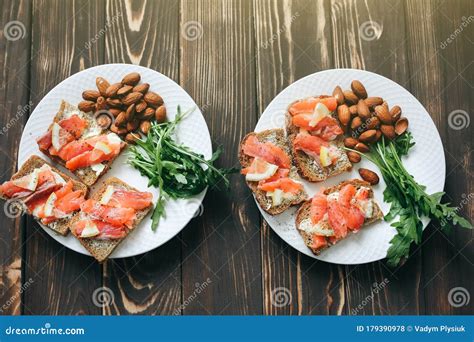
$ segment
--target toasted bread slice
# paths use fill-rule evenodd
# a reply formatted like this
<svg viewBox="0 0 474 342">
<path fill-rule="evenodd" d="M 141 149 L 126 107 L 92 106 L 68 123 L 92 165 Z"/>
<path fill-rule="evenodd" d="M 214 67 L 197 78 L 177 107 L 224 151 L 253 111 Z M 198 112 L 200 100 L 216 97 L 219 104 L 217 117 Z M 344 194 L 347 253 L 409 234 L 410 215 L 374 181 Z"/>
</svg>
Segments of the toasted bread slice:
<svg viewBox="0 0 474 342">
<path fill-rule="evenodd" d="M 331 165 L 327 167 L 322 167 L 319 162 L 314 160 L 314 158 L 301 151 L 294 148 L 293 143 L 294 139 L 299 132 L 300 128 L 292 124 L 292 115 L 287 111 L 285 120 L 286 124 L 286 132 L 287 132 L 294 163 L 300 175 L 304 178 L 311 182 L 319 182 L 347 171 L 351 170 L 352 166 L 344 149 L 343 138 L 341 137 L 335 140 L 335 142 L 340 152 L 340 157 L 335 165 Z M 326 98 L 330 96 L 322 95 L 318 98 Z M 333 114 L 333 117 L 337 120 L 337 115 Z M 289 109 L 293 103 L 288 107 Z"/>
<path fill-rule="evenodd" d="M 285 199 L 279 206 L 272 206 L 272 199 L 266 196 L 266 192 L 258 189 L 258 182 L 245 181 L 254 194 L 257 201 L 262 209 L 273 216 L 281 213 L 290 207 L 301 203 L 306 200 L 307 195 L 304 189 L 291 200 Z M 248 156 L 243 153 L 243 146 L 247 138 L 253 135 L 256 136 L 259 141 L 264 142 L 268 141 L 281 148 L 291 156 L 284 130 L 282 129 L 270 129 L 258 133 L 252 132 L 246 135 L 242 140 L 239 146 L 239 159 L 240 163 L 243 168 L 248 167 L 252 162 L 252 157 Z M 297 181 L 299 178 L 295 167 L 291 166 L 289 177 Z"/>
<path fill-rule="evenodd" d="M 61 102 L 59 110 L 48 129 L 49 130 L 55 122 L 58 122 L 64 118 L 67 113 L 74 112 L 79 114 L 79 115 L 87 120 L 89 126 L 94 128 L 95 133 L 102 134 L 108 133 L 108 130 L 103 129 L 98 126 L 93 115 L 86 113 L 81 112 L 77 107 L 70 104 L 63 100 Z M 86 185 L 90 186 L 96 183 L 98 179 L 108 171 L 114 159 L 103 162 L 104 168 L 99 172 L 97 172 L 90 167 L 82 168 L 74 171 L 73 173 Z M 40 148 L 41 152 L 48 156 L 52 160 L 61 165 L 65 167 L 65 163 L 62 159 L 57 156 L 51 155 L 48 150 L 45 150 Z M 125 148 L 126 144 L 125 142 L 122 142 L 121 147 L 121 151 Z"/>
<path fill-rule="evenodd" d="M 298 231 L 302 237 L 306 245 L 311 249 L 313 253 L 317 255 L 323 250 L 337 243 L 338 241 L 331 243 L 329 242 L 325 248 L 315 249 L 312 248 L 313 243 L 312 239 L 312 235 L 308 233 L 301 228 L 301 222 L 306 219 L 310 219 L 311 199 L 307 200 L 299 209 L 296 216 L 296 227 Z M 326 189 L 324 192 L 325 195 L 328 195 L 332 193 L 337 192 L 343 188 L 347 184 L 352 184 L 358 189 L 362 187 L 366 187 L 369 188 L 369 198 L 373 199 L 373 191 L 369 183 L 362 180 L 356 179 L 344 181 L 335 186 Z M 383 218 L 383 213 L 377 203 L 373 202 L 373 211 L 371 216 L 366 218 L 364 222 L 363 227 L 368 225 Z M 331 229 L 331 228 L 328 222 L 322 222 L 322 228 Z"/>
<path fill-rule="evenodd" d="M 18 171 L 11 178 L 11 180 L 17 179 L 27 175 L 31 173 L 36 169 L 46 164 L 51 167 L 52 171 L 60 175 L 63 179 L 67 181 L 71 180 L 73 183 L 73 191 L 79 190 L 83 191 L 85 197 L 88 192 L 88 187 L 80 182 L 75 180 L 61 172 L 52 166 L 40 157 L 33 155 L 26 161 Z M 62 235 L 67 235 L 69 231 L 69 225 L 71 221 L 71 217 L 66 217 L 68 218 L 63 218 L 48 224 L 44 224 L 40 222 L 43 225 Z M 1 198 L 7 200 L 3 195 Z"/>
<path fill-rule="evenodd" d="M 133 224 L 133 229 L 126 229 L 126 236 L 121 239 L 101 240 L 93 238 L 82 238 L 78 236 L 72 228 L 74 223 L 82 219 L 82 214 L 76 215 L 70 225 L 72 233 L 79 241 L 91 254 L 97 261 L 102 262 L 106 260 L 114 250 L 128 235 L 132 230 L 136 228 L 149 212 L 152 208 L 154 204 L 150 204 L 147 208 L 136 211 L 136 218 Z M 98 190 L 91 198 L 96 200 L 100 200 L 108 185 L 128 190 L 139 191 L 116 177 L 111 177 L 106 180 Z"/>
</svg>

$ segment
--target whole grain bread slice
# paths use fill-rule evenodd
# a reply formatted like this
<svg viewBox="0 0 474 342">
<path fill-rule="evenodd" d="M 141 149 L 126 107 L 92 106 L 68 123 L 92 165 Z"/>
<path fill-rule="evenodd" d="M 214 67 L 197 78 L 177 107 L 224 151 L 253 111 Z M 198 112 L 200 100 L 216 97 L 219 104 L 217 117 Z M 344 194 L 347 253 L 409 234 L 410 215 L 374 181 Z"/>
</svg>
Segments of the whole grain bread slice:
<svg viewBox="0 0 474 342">
<path fill-rule="evenodd" d="M 300 207 L 296 215 L 296 227 L 298 231 L 302 237 L 307 247 L 311 249 L 314 254 L 318 255 L 321 251 L 330 247 L 338 242 L 330 243 L 324 248 L 317 249 L 313 249 L 311 246 L 313 245 L 312 236 L 302 229 L 300 227 L 301 222 L 306 219 L 310 219 L 311 198 Z M 358 189 L 361 187 L 365 187 L 369 188 L 369 198 L 373 198 L 373 191 L 370 184 L 362 180 L 356 179 L 344 181 L 335 186 L 325 189 L 323 193 L 326 195 L 336 192 L 342 189 L 345 185 L 350 184 L 354 185 Z M 374 202 L 373 212 L 371 217 L 365 219 L 363 226 L 366 226 L 370 224 L 383 218 L 383 213 L 378 204 Z M 329 223 L 325 223 L 323 228 L 330 228 Z"/>
<path fill-rule="evenodd" d="M 27 175 L 31 173 L 36 169 L 46 164 L 52 169 L 52 171 L 58 174 L 66 181 L 72 180 L 73 184 L 73 191 L 81 190 L 86 197 L 88 191 L 88 187 L 82 183 L 73 179 L 69 176 L 61 172 L 52 166 L 44 160 L 38 156 L 32 155 L 22 166 L 10 179 L 13 180 L 20 178 Z M 56 232 L 62 235 L 67 235 L 69 231 L 69 225 L 71 221 L 71 217 L 66 217 L 68 218 L 63 218 L 48 224 L 44 224 L 38 221 L 38 222 Z M 2 196 L 1 196 L 2 199 L 9 200 Z M 73 218 L 74 216 L 77 214 L 73 214 Z"/>
<path fill-rule="evenodd" d="M 291 155 L 284 129 L 270 129 L 258 133 L 252 132 L 246 135 L 242 140 L 239 146 L 239 160 L 242 168 L 248 167 L 252 163 L 253 157 L 244 154 L 243 149 L 244 142 L 251 136 L 256 136 L 260 142 L 270 142 L 284 150 L 289 156 Z M 258 189 L 258 182 L 245 181 L 254 194 L 257 201 L 263 210 L 272 215 L 280 214 L 292 206 L 297 205 L 306 200 L 307 196 L 304 188 L 292 199 L 285 199 L 279 206 L 272 206 L 272 199 L 266 196 L 266 192 Z M 289 177 L 296 181 L 300 180 L 295 166 L 291 166 Z"/>
<path fill-rule="evenodd" d="M 300 128 L 292 124 L 292 116 L 289 112 L 289 109 L 294 102 L 289 106 L 285 115 L 286 131 L 287 132 L 294 163 L 300 175 L 304 178 L 311 182 L 320 182 L 326 179 L 340 174 L 347 171 L 351 170 L 352 166 L 344 149 L 343 138 L 341 137 L 334 141 L 340 153 L 340 157 L 336 163 L 336 164 L 325 167 L 321 166 L 319 162 L 301 150 L 296 150 L 294 147 L 293 142 L 296 136 L 300 132 Z M 320 95 L 319 98 L 327 98 L 327 95 Z M 338 120 L 337 116 L 334 112 L 332 117 Z"/>
<path fill-rule="evenodd" d="M 86 185 L 90 186 L 96 183 L 98 179 L 108 171 L 113 163 L 114 159 L 103 162 L 104 168 L 101 172 L 96 172 L 90 167 L 78 169 L 72 172 L 77 177 Z M 58 112 L 54 118 L 53 121 L 49 127 L 48 130 L 52 128 L 52 125 L 56 122 L 58 122 L 64 118 L 66 112 L 76 112 L 82 117 L 86 119 L 89 125 L 94 124 L 95 120 L 94 116 L 89 113 L 83 113 L 76 107 L 63 100 L 62 99 Z M 41 152 L 48 156 L 52 160 L 57 163 L 65 167 L 65 163 L 62 159 L 57 156 L 51 155 L 48 150 L 43 149 L 39 147 Z M 122 141 L 121 146 L 121 151 L 126 147 L 126 143 Z M 110 132 L 107 130 L 103 129 L 100 134 L 105 134 Z"/>
<path fill-rule="evenodd" d="M 126 229 L 126 236 L 121 239 L 102 240 L 91 238 L 82 238 L 78 236 L 72 228 L 75 222 L 83 219 L 82 213 L 76 216 L 70 226 L 72 233 L 79 241 L 91 254 L 98 262 L 104 262 L 121 242 L 127 237 L 130 232 L 136 228 L 149 212 L 152 208 L 154 204 L 150 204 L 149 206 L 141 210 L 136 210 L 136 218 L 131 229 Z M 112 177 L 107 179 L 93 195 L 91 198 L 96 200 L 100 200 L 108 185 L 128 190 L 139 191 L 116 177 Z"/>
</svg>

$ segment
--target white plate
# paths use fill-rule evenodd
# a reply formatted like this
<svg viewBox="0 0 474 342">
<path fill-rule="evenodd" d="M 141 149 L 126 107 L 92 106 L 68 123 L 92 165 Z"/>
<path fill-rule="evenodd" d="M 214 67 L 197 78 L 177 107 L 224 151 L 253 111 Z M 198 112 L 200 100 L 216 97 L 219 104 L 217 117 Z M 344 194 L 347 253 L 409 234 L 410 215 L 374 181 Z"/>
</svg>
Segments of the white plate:
<svg viewBox="0 0 474 342">
<path fill-rule="evenodd" d="M 208 128 L 202 114 L 194 101 L 177 83 L 156 71 L 140 66 L 125 64 L 107 64 L 84 70 L 71 76 L 63 81 L 48 93 L 36 107 L 29 119 L 23 132 L 20 144 L 18 162 L 20 166 L 31 156 L 35 154 L 47 159 L 38 149 L 35 139 L 46 131 L 58 110 L 61 100 L 65 100 L 74 105 L 81 101 L 82 91 L 88 89 L 96 89 L 95 78 L 100 75 L 112 83 L 119 82 L 124 75 L 131 72 L 139 72 L 142 78 L 141 82 L 146 82 L 150 84 L 150 90 L 158 93 L 163 97 L 169 118 L 173 120 L 178 104 L 184 110 L 196 107 L 195 111 L 178 126 L 177 139 L 195 151 L 202 154 L 208 158 L 212 156 L 212 146 Z M 117 248 L 110 257 L 117 258 L 134 256 L 148 251 L 160 246 L 179 233 L 194 216 L 201 211 L 201 203 L 206 191 L 192 199 L 186 200 L 168 201 L 166 208 L 166 218 L 161 220 L 156 232 L 151 231 L 151 220 L 148 216 Z M 158 194 L 156 188 L 147 188 L 147 178 L 140 175 L 138 171 L 126 164 L 127 151 L 124 151 L 113 163 L 111 170 L 100 178 L 98 182 L 93 188 L 97 188 L 104 180 L 111 176 L 115 176 L 140 190 L 152 192 L 155 200 Z M 89 254 L 76 239 L 71 235 L 64 237 L 57 234 L 45 227 L 45 231 L 56 240 L 65 246 L 80 253 Z"/>
<path fill-rule="evenodd" d="M 409 129 L 413 134 L 416 144 L 404 160 L 404 165 L 420 184 L 426 185 L 428 193 L 443 191 L 445 179 L 445 160 L 443 146 L 437 130 L 430 116 L 425 109 L 414 96 L 401 86 L 387 78 L 367 71 L 352 69 L 335 69 L 315 73 L 297 81 L 286 88 L 268 105 L 257 124 L 255 131 L 258 132 L 267 129 L 284 127 L 284 115 L 289 104 L 297 99 L 322 94 L 331 94 L 336 85 L 340 85 L 344 89 L 350 89 L 350 82 L 355 79 L 360 80 L 365 86 L 370 96 L 381 96 L 388 102 L 389 106 L 400 105 L 403 115 L 409 119 Z M 358 264 L 371 262 L 385 258 L 389 246 L 389 242 L 396 232 L 387 222 L 381 221 L 364 228 L 358 233 L 350 236 L 336 245 L 316 256 L 306 247 L 295 226 L 295 207 L 278 216 L 271 216 L 259 208 L 263 216 L 275 232 L 290 245 L 299 251 L 311 257 L 331 263 L 342 264 Z M 352 171 L 329 179 L 320 183 L 303 182 L 310 197 L 323 187 L 329 187 L 347 179 L 360 178 L 357 170 L 362 167 L 378 171 L 376 167 L 367 160 L 355 165 Z M 383 191 L 385 184 L 381 176 L 381 183 L 374 187 L 374 194 L 384 213 L 388 213 L 389 205 L 383 202 Z M 424 220 L 424 228 L 428 224 L 429 220 Z"/>
</svg>

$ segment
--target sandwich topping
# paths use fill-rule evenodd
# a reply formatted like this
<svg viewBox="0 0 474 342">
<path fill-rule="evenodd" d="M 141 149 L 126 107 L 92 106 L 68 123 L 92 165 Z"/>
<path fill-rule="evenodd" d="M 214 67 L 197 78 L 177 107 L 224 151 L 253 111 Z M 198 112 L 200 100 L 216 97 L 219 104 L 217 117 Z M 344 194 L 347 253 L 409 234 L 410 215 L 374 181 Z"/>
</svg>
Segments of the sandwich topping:
<svg viewBox="0 0 474 342">
<path fill-rule="evenodd" d="M 282 204 L 284 200 L 293 200 L 303 189 L 303 185 L 289 177 L 290 172 L 291 162 L 289 155 L 281 148 L 270 142 L 260 142 L 256 136 L 251 135 L 246 140 L 243 146 L 243 151 L 246 155 L 254 157 L 249 167 L 242 169 L 241 173 L 245 175 L 247 181 L 254 182 L 258 182 L 257 188 L 265 192 L 267 197 L 272 198 L 272 206 L 277 206 Z"/>
<path fill-rule="evenodd" d="M 337 108 L 337 102 L 334 97 L 320 98 L 312 97 L 295 102 L 290 106 L 289 111 L 293 125 L 299 128 L 299 132 L 293 142 L 294 148 L 302 151 L 313 159 L 322 166 L 325 167 L 336 164 L 341 155 L 341 152 L 334 140 L 344 133 L 336 119 L 332 117 L 331 113 Z"/>
<path fill-rule="evenodd" d="M 300 224 L 300 229 L 311 235 L 313 244 L 312 248 L 317 250 L 326 246 L 330 243 L 336 242 L 346 237 L 349 231 L 356 232 L 361 228 L 366 219 L 373 217 L 374 199 L 369 196 L 371 190 L 367 187 L 360 187 L 358 190 L 353 184 L 347 184 L 337 192 L 333 192 L 328 195 L 321 193 L 315 195 L 311 201 L 310 212 L 309 218 L 303 220 Z"/>
<path fill-rule="evenodd" d="M 37 140 L 40 150 L 47 152 L 49 155 L 58 157 L 64 161 L 66 168 L 72 171 L 82 168 L 91 167 L 96 173 L 100 174 L 106 166 L 102 163 L 110 160 L 116 157 L 120 152 L 122 141 L 115 133 L 110 133 L 106 135 L 101 135 L 102 130 L 91 126 L 95 125 L 95 120 L 87 120 L 83 115 L 75 113 L 66 113 L 59 122 L 55 122 L 47 132 Z"/>
<path fill-rule="evenodd" d="M 144 209 L 151 205 L 152 199 L 152 194 L 148 192 L 141 192 L 134 190 L 128 190 L 120 187 L 116 187 L 109 185 L 104 192 L 99 200 L 89 199 L 85 201 L 80 205 L 81 213 L 80 219 L 74 224 L 72 228 L 77 236 L 83 238 L 95 238 L 103 240 L 114 239 L 121 239 L 127 234 L 127 230 L 133 229 L 135 221 L 137 217 L 137 211 Z"/>
<path fill-rule="evenodd" d="M 80 206 L 84 201 L 84 193 L 80 190 L 73 191 L 74 183 L 71 181 L 66 182 L 59 174 L 55 172 L 46 164 L 40 167 L 35 169 L 29 174 L 17 179 L 8 181 L 0 185 L 0 194 L 9 199 L 16 199 L 25 205 L 25 209 L 31 214 L 40 220 L 44 224 L 48 224 L 56 221 L 62 218 L 70 217 L 73 212 L 79 210 Z"/>
</svg>

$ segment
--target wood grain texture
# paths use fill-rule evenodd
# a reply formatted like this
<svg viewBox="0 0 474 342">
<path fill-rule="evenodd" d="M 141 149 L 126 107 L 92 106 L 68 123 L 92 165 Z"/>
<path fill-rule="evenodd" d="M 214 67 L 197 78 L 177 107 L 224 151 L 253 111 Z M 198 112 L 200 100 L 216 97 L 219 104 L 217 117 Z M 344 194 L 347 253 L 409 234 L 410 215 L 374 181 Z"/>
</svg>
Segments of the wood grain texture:
<svg viewBox="0 0 474 342">
<path fill-rule="evenodd" d="M 31 43 L 31 1 L 3 1 L 2 12 L 0 26 L 4 28 L 0 42 L 0 64 L 2 68 L 0 87 L 0 101 L 2 113 L 0 136 L 0 182 L 6 181 L 16 170 L 17 162 L 18 140 L 30 110 L 28 82 L 29 72 L 29 47 Z M 21 227 L 25 220 L 17 218 L 12 218 L 2 215 L 0 219 L 0 268 L 0 315 L 21 314 L 21 301 L 22 269 L 22 232 Z M 7 25 L 14 21 L 20 22 L 7 29 Z"/>
<path fill-rule="evenodd" d="M 253 128 L 256 122 L 254 41 L 252 1 L 235 1 L 227 2 L 209 0 L 205 1 L 181 1 L 181 83 L 203 110 L 215 147 L 221 144 L 225 151 L 217 163 L 221 167 L 238 166 L 237 152 L 240 139 Z M 183 245 L 183 262 L 182 266 L 184 314 L 262 314 L 259 217 L 249 191 L 239 175 L 234 175 L 231 180 L 230 192 L 210 191 L 205 199 L 201 216 L 194 220 L 182 233 Z M 196 287 L 207 281 L 209 285 L 196 297 Z"/>
<path fill-rule="evenodd" d="M 99 63 L 100 46 L 94 45 L 88 50 L 83 48 L 93 32 L 98 31 L 103 25 L 100 15 L 101 10 L 99 1 L 34 1 L 32 12 L 33 21 L 32 36 L 30 99 L 36 105 L 49 90 L 65 78 L 82 69 Z M 32 283 L 24 293 L 24 301 L 23 305 L 25 314 L 97 314 L 101 311 L 92 303 L 92 292 L 102 284 L 100 266 L 90 257 L 79 254 L 70 250 L 51 239 L 33 219 L 28 217 L 25 238 L 24 279 L 32 279 Z"/>
<path fill-rule="evenodd" d="M 129 63 L 142 65 L 158 71 L 177 81 L 179 76 L 178 58 L 179 54 L 179 2 L 164 1 L 107 1 L 106 10 L 106 22 L 110 23 L 105 34 L 105 63 Z M 103 313 L 107 315 L 124 314 L 180 314 L 181 296 L 181 244 L 178 238 L 174 238 L 163 246 L 155 250 L 136 257 L 117 260 L 109 260 L 104 270 L 104 285 L 113 291 L 115 300 L 112 305 L 104 307 Z M 124 75 L 117 75 L 117 80 L 109 80 L 115 82 L 119 81 Z"/>
<path fill-rule="evenodd" d="M 334 0 L 331 7 L 332 36 L 334 47 L 334 67 L 339 68 L 359 68 L 375 72 L 385 76 L 403 85 L 407 83 L 409 76 L 409 68 L 407 62 L 407 53 L 403 1 L 346 1 Z M 368 315 L 399 314 L 413 314 L 420 313 L 420 305 L 423 305 L 423 297 L 419 290 L 421 271 L 421 253 L 414 253 L 412 259 L 400 269 L 390 270 L 385 266 L 384 261 L 364 265 L 350 266 L 345 266 L 347 309 L 350 314 Z M 350 89 L 350 84 L 340 85 L 344 89 Z M 390 107 L 397 103 L 389 103 Z M 378 94 L 368 94 L 374 97 Z"/>
<path fill-rule="evenodd" d="M 407 1 L 407 13 L 411 14 L 407 20 L 409 55 L 409 64 L 416 66 L 411 73 L 410 86 L 412 92 L 429 111 L 441 135 L 445 148 L 447 178 L 445 188 L 447 195 L 443 198 L 459 208 L 459 213 L 472 220 L 474 204 L 472 200 L 472 153 L 473 143 L 472 124 L 458 126 L 450 122 L 450 115 L 469 117 L 473 105 L 472 92 L 473 85 L 472 60 L 472 45 L 473 37 L 472 30 L 467 30 L 465 26 L 468 14 L 473 12 L 473 3 L 468 1 L 451 2 L 419 1 Z M 421 286 L 424 292 L 426 307 L 425 314 L 467 314 L 472 313 L 474 306 L 472 302 L 458 307 L 450 304 L 449 294 L 452 289 L 463 288 L 472 294 L 474 290 L 472 272 L 465 272 L 474 268 L 473 231 L 456 228 L 452 236 L 446 236 L 439 232 L 437 222 L 429 226 L 432 232 L 432 238 L 426 239 L 422 247 L 423 253 L 423 275 Z M 446 40 L 454 34 L 455 38 L 451 41 Z M 417 15 L 424 20 L 413 20 Z"/>
<path fill-rule="evenodd" d="M 312 73 L 332 67 L 332 50 L 330 15 L 330 3 L 322 1 L 310 2 L 304 1 L 259 1 L 255 8 L 256 46 L 257 58 L 258 112 L 262 112 L 272 99 L 287 86 L 298 79 Z M 344 285 L 341 268 L 299 254 L 276 235 L 264 221 L 262 225 L 262 262 L 264 305 L 264 314 L 344 314 Z M 290 298 L 287 305 L 283 305 L 285 298 Z"/>
</svg>

